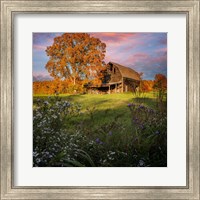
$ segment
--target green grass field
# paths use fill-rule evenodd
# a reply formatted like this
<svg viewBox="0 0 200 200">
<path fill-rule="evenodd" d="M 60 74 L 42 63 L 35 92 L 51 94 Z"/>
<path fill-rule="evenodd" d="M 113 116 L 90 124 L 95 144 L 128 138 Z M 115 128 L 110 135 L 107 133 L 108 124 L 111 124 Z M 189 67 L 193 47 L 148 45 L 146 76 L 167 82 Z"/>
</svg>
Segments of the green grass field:
<svg viewBox="0 0 200 200">
<path fill-rule="evenodd" d="M 123 122 L 124 126 L 129 133 L 131 125 L 130 110 L 129 112 L 128 104 L 133 103 L 141 103 L 152 108 L 156 108 L 156 93 L 151 92 L 151 93 L 134 94 L 132 93 L 109 94 L 102 94 L 104 95 L 94 94 L 72 95 L 64 94 L 58 95 L 63 99 L 81 105 L 81 114 L 77 117 L 71 120 L 72 125 L 77 122 L 84 120 L 84 122 L 89 124 L 92 119 L 92 128 L 97 128 L 94 126 L 98 126 L 107 123 L 111 122 L 117 118 Z M 42 98 L 46 99 L 48 95 L 42 96 L 44 95 L 34 95 L 34 99 L 38 98 Z"/>
<path fill-rule="evenodd" d="M 157 93 L 152 93 L 135 94 L 131 93 L 111 94 L 103 94 L 61 95 L 57 96 L 37 95 L 33 96 L 34 124 L 34 148 L 37 153 L 34 162 L 36 166 L 91 166 L 95 163 L 95 166 L 138 166 L 141 162 L 145 161 L 145 166 L 166 166 L 166 113 L 161 114 L 153 112 L 159 109 L 157 101 Z M 64 109 L 71 110 L 69 114 L 65 114 Z M 163 103 L 166 111 L 166 96 Z M 69 107 L 64 106 L 65 102 L 69 103 Z M 80 155 L 74 157 L 74 152 Z M 77 114 L 77 107 L 80 112 Z M 56 151 L 55 147 L 60 147 Z M 163 157 L 154 157 L 159 155 Z M 69 155 L 73 156 L 70 159 Z"/>
</svg>

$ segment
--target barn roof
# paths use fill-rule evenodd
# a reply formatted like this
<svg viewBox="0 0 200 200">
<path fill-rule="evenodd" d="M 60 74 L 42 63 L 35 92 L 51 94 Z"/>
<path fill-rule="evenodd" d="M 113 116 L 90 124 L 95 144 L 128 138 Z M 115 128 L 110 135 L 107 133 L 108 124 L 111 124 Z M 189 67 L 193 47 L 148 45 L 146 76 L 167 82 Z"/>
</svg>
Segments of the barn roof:
<svg viewBox="0 0 200 200">
<path fill-rule="evenodd" d="M 136 80 L 141 80 L 139 73 L 132 69 L 128 67 L 123 66 L 117 63 L 111 62 L 107 63 L 109 64 L 113 64 L 113 66 L 116 66 L 119 70 L 122 76 L 123 77 L 124 77 Z"/>
</svg>

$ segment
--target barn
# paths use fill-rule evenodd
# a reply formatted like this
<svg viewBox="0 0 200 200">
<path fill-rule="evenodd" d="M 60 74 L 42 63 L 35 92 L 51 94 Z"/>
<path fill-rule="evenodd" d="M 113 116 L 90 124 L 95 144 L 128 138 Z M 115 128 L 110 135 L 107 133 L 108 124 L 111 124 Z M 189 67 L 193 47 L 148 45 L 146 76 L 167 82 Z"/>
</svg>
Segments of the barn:
<svg viewBox="0 0 200 200">
<path fill-rule="evenodd" d="M 113 62 L 109 62 L 107 65 L 107 67 L 104 78 L 103 77 L 102 84 L 99 86 L 90 86 L 90 89 L 92 89 L 98 92 L 115 93 L 121 93 L 130 91 L 133 92 L 137 90 L 135 89 L 139 86 L 141 78 L 140 77 L 139 73 L 130 68 L 129 68 Z"/>
</svg>

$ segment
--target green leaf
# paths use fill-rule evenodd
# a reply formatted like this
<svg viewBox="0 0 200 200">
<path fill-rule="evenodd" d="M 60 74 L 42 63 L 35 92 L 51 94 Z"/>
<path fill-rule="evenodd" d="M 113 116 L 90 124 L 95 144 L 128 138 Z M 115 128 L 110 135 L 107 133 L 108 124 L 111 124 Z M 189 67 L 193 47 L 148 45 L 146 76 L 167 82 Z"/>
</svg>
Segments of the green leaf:
<svg viewBox="0 0 200 200">
<path fill-rule="evenodd" d="M 91 166 L 92 167 L 96 167 L 96 166 L 88 153 L 82 150 L 79 150 L 77 151 L 78 155 L 79 155 L 83 158 L 88 161 Z"/>
<path fill-rule="evenodd" d="M 85 167 L 85 165 L 84 165 L 78 161 L 76 160 L 70 160 L 66 159 L 65 161 L 66 163 L 64 164 L 69 164 L 70 165 L 71 164 L 75 167 Z"/>
</svg>

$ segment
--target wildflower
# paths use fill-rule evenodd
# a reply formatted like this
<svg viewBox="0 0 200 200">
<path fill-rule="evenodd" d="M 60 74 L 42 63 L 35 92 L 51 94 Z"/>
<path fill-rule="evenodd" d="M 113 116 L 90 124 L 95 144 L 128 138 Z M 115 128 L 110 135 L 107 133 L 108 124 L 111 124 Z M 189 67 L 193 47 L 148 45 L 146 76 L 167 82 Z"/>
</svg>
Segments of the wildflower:
<svg viewBox="0 0 200 200">
<path fill-rule="evenodd" d="M 143 160 L 139 160 L 139 162 L 138 166 L 140 167 L 144 167 L 145 166 L 145 162 Z"/>
<path fill-rule="evenodd" d="M 133 105 L 129 103 L 128 106 L 129 107 L 131 107 Z"/>
<path fill-rule="evenodd" d="M 137 157 L 137 155 L 133 155 L 133 158 L 136 159 Z"/>
<path fill-rule="evenodd" d="M 36 162 L 38 163 L 42 161 L 41 160 L 40 158 L 36 158 Z"/>
<path fill-rule="evenodd" d="M 94 141 L 97 141 L 95 142 L 101 145 L 105 144 L 98 138 Z"/>
<path fill-rule="evenodd" d="M 49 102 L 48 101 L 44 101 L 45 106 L 46 105 L 49 105 Z"/>
<path fill-rule="evenodd" d="M 96 143 L 100 143 L 100 139 L 98 137 L 96 140 Z"/>
<path fill-rule="evenodd" d="M 156 131 L 155 134 L 158 135 L 161 133 L 158 131 Z"/>
<path fill-rule="evenodd" d="M 65 100 L 63 106 L 65 107 L 69 107 L 70 105 L 70 103 L 66 101 Z"/>
<path fill-rule="evenodd" d="M 33 156 L 36 157 L 38 156 L 38 153 L 37 152 L 33 152 Z"/>
<path fill-rule="evenodd" d="M 139 108 L 144 108 L 144 106 L 142 105 L 140 105 Z"/>
<path fill-rule="evenodd" d="M 140 127 L 143 131 L 145 127 L 144 126 L 144 125 L 141 125 Z"/>
<path fill-rule="evenodd" d="M 57 117 L 54 113 L 52 116 L 55 120 Z"/>
</svg>

